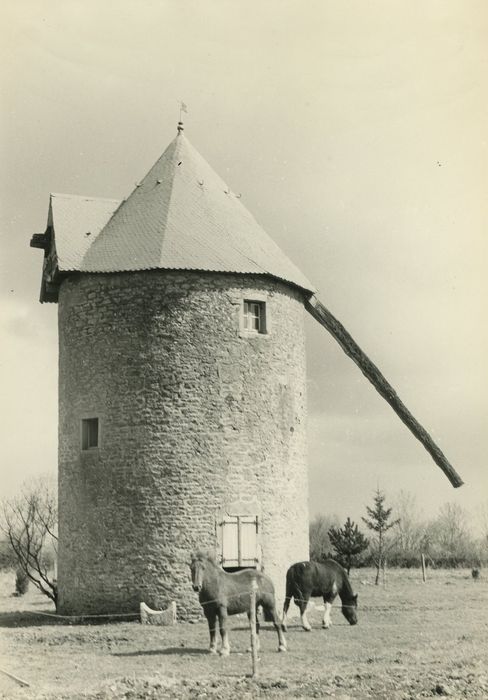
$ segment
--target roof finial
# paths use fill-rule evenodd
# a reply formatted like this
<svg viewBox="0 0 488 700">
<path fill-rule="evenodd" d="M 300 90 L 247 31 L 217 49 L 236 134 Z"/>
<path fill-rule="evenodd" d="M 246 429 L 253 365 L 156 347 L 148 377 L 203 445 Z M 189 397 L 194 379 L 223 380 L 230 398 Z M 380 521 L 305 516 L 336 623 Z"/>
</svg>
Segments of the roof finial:
<svg viewBox="0 0 488 700">
<path fill-rule="evenodd" d="M 178 123 L 177 128 L 178 133 L 180 134 L 184 131 L 184 127 L 182 119 L 182 112 L 187 113 L 187 105 L 182 101 L 179 102 L 180 106 L 180 110 L 179 119 Z"/>
</svg>

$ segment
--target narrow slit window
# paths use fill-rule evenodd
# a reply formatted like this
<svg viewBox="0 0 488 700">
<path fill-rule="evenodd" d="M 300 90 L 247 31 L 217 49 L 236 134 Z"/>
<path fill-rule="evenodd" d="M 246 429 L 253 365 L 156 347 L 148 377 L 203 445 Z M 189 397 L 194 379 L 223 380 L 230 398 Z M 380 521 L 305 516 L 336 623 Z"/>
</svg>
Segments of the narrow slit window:
<svg viewBox="0 0 488 700">
<path fill-rule="evenodd" d="M 253 333 L 266 333 L 266 311 L 265 302 L 257 301 L 245 300 L 243 308 L 243 317 L 244 322 L 243 324 L 244 330 Z"/>
<path fill-rule="evenodd" d="M 85 419 L 82 419 L 82 450 L 88 450 L 98 448 L 99 444 L 99 422 L 98 418 L 89 418 Z"/>
</svg>

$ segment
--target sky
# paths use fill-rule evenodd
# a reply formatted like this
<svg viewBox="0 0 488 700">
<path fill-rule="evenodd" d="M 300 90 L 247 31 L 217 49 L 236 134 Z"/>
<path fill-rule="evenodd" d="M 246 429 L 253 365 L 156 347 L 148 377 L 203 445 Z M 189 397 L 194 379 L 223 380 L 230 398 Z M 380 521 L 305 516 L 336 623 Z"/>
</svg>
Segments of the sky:
<svg viewBox="0 0 488 700">
<path fill-rule="evenodd" d="M 121 199 L 126 197 L 175 136 L 180 99 L 188 105 L 184 133 L 272 237 L 318 289 L 318 297 L 343 324 L 388 379 L 412 413 L 424 425 L 466 483 L 454 490 L 432 459 L 325 330 L 307 314 L 310 512 L 360 519 L 378 486 L 391 501 L 400 490 L 412 492 L 422 512 L 431 518 L 445 501 L 460 503 L 474 518 L 488 500 L 488 385 L 487 274 L 488 4 L 474 0 L 258 0 L 155 1 L 116 0 L 4 0 L 1 34 L 0 233 L 0 389 L 1 488 L 3 495 L 13 495 L 24 480 L 57 467 L 57 305 L 38 303 L 43 252 L 28 247 L 32 233 L 45 231 L 50 191 Z"/>
</svg>

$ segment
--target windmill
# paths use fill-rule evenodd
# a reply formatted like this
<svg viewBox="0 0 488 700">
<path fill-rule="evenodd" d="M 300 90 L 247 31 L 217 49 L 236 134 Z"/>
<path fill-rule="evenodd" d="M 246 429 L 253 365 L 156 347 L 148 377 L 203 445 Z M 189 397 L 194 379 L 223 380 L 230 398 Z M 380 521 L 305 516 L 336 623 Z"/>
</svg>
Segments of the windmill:
<svg viewBox="0 0 488 700">
<path fill-rule="evenodd" d="M 214 548 L 224 568 L 264 567 L 281 594 L 288 565 L 308 557 L 308 475 L 306 453 L 306 392 L 304 308 L 328 330 L 431 455 L 455 487 L 463 482 L 437 446 L 406 408 L 386 379 L 316 296 L 314 286 L 257 223 L 241 201 L 189 142 L 180 118 L 175 138 L 126 200 L 51 194 L 46 232 L 33 235 L 30 246 L 44 250 L 41 301 L 59 304 L 59 608 L 64 614 L 138 612 L 141 600 L 157 611 L 177 600 L 179 617 L 191 617 L 198 609 L 186 567 L 191 548 Z"/>
</svg>

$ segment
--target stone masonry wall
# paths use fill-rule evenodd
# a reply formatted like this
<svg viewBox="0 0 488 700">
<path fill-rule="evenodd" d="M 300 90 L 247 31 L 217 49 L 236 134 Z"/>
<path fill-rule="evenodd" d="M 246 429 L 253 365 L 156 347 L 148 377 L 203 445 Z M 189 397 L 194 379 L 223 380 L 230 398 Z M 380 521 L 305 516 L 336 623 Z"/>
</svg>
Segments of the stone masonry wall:
<svg viewBox="0 0 488 700">
<path fill-rule="evenodd" d="M 200 608 L 189 578 L 188 557 L 194 548 L 216 548 L 221 514 L 258 514 L 263 569 L 273 579 L 280 602 L 283 597 L 286 570 L 290 563 L 308 558 L 308 486 L 306 456 L 306 402 L 303 303 L 300 293 L 288 285 L 265 277 L 189 272 L 153 271 L 128 273 L 71 275 L 62 283 L 59 300 L 59 608 L 65 614 L 124 612 L 137 611 L 141 601 L 158 610 L 176 599 L 180 617 L 193 616 Z M 243 299 L 266 300 L 268 334 L 248 336 L 239 329 Z M 81 419 L 99 417 L 99 448 L 81 451 Z"/>
</svg>

